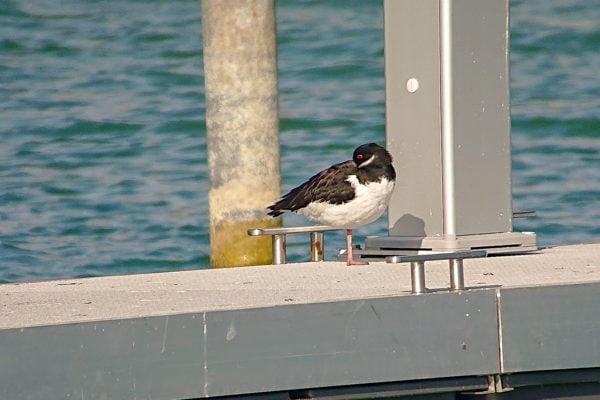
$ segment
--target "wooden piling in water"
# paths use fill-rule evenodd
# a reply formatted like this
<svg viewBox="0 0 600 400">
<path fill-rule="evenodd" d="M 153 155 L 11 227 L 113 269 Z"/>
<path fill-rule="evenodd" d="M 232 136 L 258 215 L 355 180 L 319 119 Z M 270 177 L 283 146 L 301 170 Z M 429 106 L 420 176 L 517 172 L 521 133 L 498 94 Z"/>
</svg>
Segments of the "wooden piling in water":
<svg viewBox="0 0 600 400">
<path fill-rule="evenodd" d="M 265 207 L 280 195 L 280 182 L 275 9 L 274 0 L 202 0 L 202 11 L 208 156 L 210 183 L 209 202 L 210 214 L 211 267 L 224 267 L 271 263 L 271 244 L 269 238 L 256 238 L 247 236 L 247 228 L 280 226 L 280 220 L 275 220 L 265 214 Z"/>
</svg>

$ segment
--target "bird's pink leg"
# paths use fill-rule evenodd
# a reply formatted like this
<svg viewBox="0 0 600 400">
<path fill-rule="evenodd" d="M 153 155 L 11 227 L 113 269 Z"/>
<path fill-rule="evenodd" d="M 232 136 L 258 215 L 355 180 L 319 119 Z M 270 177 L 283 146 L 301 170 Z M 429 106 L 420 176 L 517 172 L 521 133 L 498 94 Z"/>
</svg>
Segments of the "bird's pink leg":
<svg viewBox="0 0 600 400">
<path fill-rule="evenodd" d="M 346 231 L 347 247 L 347 264 L 348 266 L 355 265 L 368 265 L 368 262 L 356 261 L 352 258 L 352 229 L 347 229 Z"/>
</svg>

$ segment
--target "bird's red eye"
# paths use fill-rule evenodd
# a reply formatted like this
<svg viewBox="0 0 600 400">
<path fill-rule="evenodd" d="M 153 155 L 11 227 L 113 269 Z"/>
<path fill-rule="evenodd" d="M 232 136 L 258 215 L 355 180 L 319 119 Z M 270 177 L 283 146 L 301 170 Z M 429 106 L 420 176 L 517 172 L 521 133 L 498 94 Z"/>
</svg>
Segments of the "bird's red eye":
<svg viewBox="0 0 600 400">
<path fill-rule="evenodd" d="M 356 158 L 359 160 L 363 159 L 364 157 L 365 156 L 361 154 L 357 154 Z"/>
</svg>

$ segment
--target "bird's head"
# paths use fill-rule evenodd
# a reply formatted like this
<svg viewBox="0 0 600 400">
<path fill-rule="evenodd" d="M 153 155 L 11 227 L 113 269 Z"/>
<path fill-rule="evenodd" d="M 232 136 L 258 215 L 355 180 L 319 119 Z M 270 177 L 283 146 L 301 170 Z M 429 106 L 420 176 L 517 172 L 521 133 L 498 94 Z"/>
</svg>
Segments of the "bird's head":
<svg viewBox="0 0 600 400">
<path fill-rule="evenodd" d="M 367 143 L 369 144 L 364 144 L 356 148 L 353 154 L 353 160 L 359 168 L 363 168 L 375 162 L 378 164 L 384 164 L 384 165 L 392 163 L 392 158 L 389 152 L 383 147 L 375 143 Z"/>
</svg>

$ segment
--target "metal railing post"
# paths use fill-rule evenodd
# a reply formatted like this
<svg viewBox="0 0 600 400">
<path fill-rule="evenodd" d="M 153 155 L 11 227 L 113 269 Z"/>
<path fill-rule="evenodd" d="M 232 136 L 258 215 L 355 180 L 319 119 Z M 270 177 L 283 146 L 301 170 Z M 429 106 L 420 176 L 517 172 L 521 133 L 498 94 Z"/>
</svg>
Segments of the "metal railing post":
<svg viewBox="0 0 600 400">
<path fill-rule="evenodd" d="M 411 285 L 413 294 L 421 294 L 426 293 L 425 278 L 425 261 L 415 261 L 410 263 L 411 275 Z"/>
<path fill-rule="evenodd" d="M 286 234 L 276 234 L 272 236 L 272 263 L 276 265 L 285 264 L 286 262 Z"/>
<path fill-rule="evenodd" d="M 449 259 L 450 281 L 450 290 L 464 290 L 464 280 L 463 259 Z"/>
</svg>

